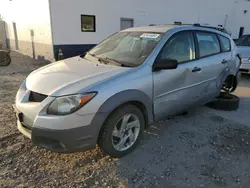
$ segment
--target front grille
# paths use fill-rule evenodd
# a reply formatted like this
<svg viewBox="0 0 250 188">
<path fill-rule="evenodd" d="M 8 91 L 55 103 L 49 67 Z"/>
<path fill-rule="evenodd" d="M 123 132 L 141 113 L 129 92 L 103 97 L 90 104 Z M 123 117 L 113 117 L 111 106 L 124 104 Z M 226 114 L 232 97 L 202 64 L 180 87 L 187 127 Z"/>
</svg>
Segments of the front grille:
<svg viewBox="0 0 250 188">
<path fill-rule="evenodd" d="M 22 123 L 21 124 L 22 126 L 28 130 L 30 130 L 31 132 L 32 129 L 33 128 L 29 126 Z"/>
<path fill-rule="evenodd" d="M 29 100 L 31 102 L 41 102 L 48 96 L 46 95 L 45 95 L 31 91 L 30 93 Z"/>
</svg>

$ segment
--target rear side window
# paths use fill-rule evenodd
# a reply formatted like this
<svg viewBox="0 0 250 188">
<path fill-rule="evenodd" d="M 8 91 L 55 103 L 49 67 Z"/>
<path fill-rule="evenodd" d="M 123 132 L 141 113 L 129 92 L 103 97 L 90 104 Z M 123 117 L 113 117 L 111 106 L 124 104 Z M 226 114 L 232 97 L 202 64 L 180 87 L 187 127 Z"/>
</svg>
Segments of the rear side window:
<svg viewBox="0 0 250 188">
<path fill-rule="evenodd" d="M 231 50 L 231 46 L 230 41 L 228 38 L 221 35 L 218 35 L 221 43 L 221 48 L 222 52 L 227 52 Z"/>
<path fill-rule="evenodd" d="M 200 54 L 200 57 L 203 57 L 215 54 L 220 53 L 220 45 L 217 37 L 216 34 L 203 32 L 196 32 L 196 36 L 198 41 L 199 50 Z"/>
</svg>

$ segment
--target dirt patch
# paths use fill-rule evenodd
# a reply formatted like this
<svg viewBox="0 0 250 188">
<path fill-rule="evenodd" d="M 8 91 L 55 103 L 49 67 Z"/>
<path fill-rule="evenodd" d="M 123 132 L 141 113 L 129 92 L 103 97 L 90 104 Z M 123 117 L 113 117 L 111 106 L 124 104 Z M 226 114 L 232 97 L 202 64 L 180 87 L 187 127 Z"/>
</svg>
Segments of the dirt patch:
<svg viewBox="0 0 250 188">
<path fill-rule="evenodd" d="M 218 136 L 214 136 L 212 139 L 211 145 L 212 143 L 218 151 L 219 152 L 224 152 L 231 155 L 249 155 L 250 153 L 250 135 L 249 128 L 247 127 L 237 128 L 233 126 L 228 126 L 226 129 L 221 132 L 220 133 Z"/>
</svg>

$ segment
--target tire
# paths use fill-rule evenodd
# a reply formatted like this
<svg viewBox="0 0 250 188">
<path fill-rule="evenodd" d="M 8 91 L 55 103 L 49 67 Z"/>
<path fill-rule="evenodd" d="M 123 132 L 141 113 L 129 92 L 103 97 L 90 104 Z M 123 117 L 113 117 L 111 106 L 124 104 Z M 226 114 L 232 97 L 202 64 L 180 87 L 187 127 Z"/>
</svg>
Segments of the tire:
<svg viewBox="0 0 250 188">
<path fill-rule="evenodd" d="M 145 127 L 145 120 L 143 115 L 141 111 L 136 106 L 132 105 L 126 105 L 119 108 L 112 113 L 105 122 L 101 129 L 100 134 L 98 140 L 98 144 L 102 152 L 112 157 L 119 158 L 124 156 L 132 152 L 139 143 L 142 136 L 143 136 L 143 132 Z M 115 147 L 115 139 L 119 140 L 117 146 L 120 142 L 121 144 L 121 139 L 114 136 L 113 137 L 115 126 L 117 131 L 118 130 L 120 129 L 117 128 L 119 124 L 121 129 L 123 119 L 126 115 L 127 118 L 130 114 L 131 116 L 127 122 L 131 120 L 136 119 L 135 121 L 139 122 L 139 129 L 137 128 L 132 129 L 135 131 L 136 130 L 137 135 L 138 135 L 136 139 L 134 139 L 134 143 L 128 148 L 122 151 L 118 151 Z M 132 142 L 129 137 L 127 141 Z M 118 134 L 127 134 L 125 133 L 120 133 L 120 130 Z"/>
<path fill-rule="evenodd" d="M 9 54 L 5 56 L 4 61 L 0 62 L 0 66 L 8 66 L 11 62 L 11 58 Z"/>
<path fill-rule="evenodd" d="M 219 97 L 218 97 L 213 101 L 207 104 L 208 107 L 219 110 L 230 111 L 234 111 L 238 109 L 240 100 L 239 97 L 236 96 L 228 93 L 222 92 L 221 93 Z"/>
</svg>

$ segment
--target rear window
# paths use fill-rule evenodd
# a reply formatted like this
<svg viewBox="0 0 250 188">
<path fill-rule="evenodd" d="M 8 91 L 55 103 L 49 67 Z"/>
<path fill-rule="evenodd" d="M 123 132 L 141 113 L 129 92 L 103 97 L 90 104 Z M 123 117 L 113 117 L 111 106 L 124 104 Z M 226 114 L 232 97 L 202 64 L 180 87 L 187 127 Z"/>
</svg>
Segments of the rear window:
<svg viewBox="0 0 250 188">
<path fill-rule="evenodd" d="M 227 52 L 231 50 L 230 40 L 228 38 L 221 35 L 219 35 L 219 37 L 221 44 L 221 48 L 222 52 Z"/>
<path fill-rule="evenodd" d="M 199 47 L 200 57 L 203 57 L 215 54 L 220 53 L 220 45 L 217 37 L 216 34 L 203 32 L 197 32 L 196 34 L 198 42 Z"/>
</svg>

